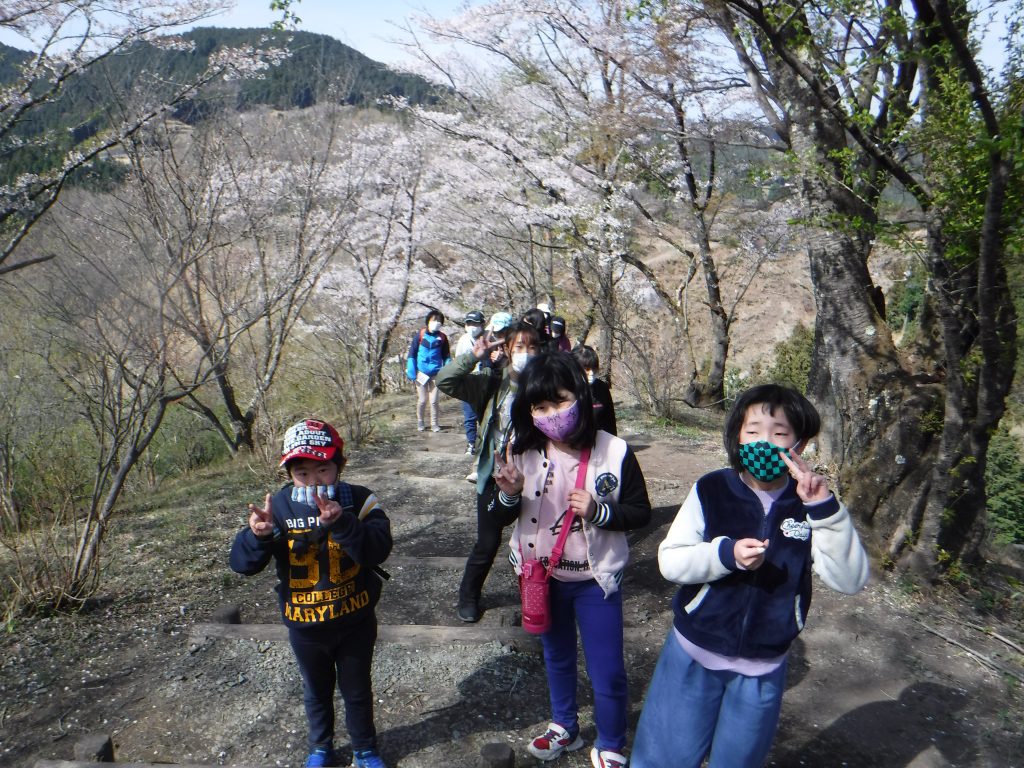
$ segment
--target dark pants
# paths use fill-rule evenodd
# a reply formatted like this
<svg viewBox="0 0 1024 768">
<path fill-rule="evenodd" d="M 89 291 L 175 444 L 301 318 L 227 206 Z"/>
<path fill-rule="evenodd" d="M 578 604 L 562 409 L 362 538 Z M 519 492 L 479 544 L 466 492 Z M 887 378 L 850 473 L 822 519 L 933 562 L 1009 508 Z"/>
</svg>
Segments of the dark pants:
<svg viewBox="0 0 1024 768">
<path fill-rule="evenodd" d="M 474 445 L 477 438 L 477 417 L 474 409 L 468 402 L 462 402 L 462 407 L 464 419 L 464 428 L 467 441 L 470 445 Z"/>
<path fill-rule="evenodd" d="M 330 625 L 299 628 L 289 627 L 289 639 L 297 660 L 303 680 L 305 709 L 309 726 L 309 749 L 332 746 L 335 726 L 334 689 L 336 684 L 345 704 L 345 723 L 353 749 L 376 748 L 376 732 L 373 719 L 373 699 L 371 679 L 371 664 L 377 632 L 377 618 L 371 614 L 367 619 L 354 626 L 341 629 Z"/>
<path fill-rule="evenodd" d="M 495 520 L 493 507 L 495 503 L 496 487 L 493 479 L 488 479 L 483 493 L 477 494 L 477 540 L 467 559 L 463 577 L 460 585 L 459 598 L 460 603 L 471 601 L 479 601 L 484 584 L 503 539 L 503 526 Z"/>
</svg>

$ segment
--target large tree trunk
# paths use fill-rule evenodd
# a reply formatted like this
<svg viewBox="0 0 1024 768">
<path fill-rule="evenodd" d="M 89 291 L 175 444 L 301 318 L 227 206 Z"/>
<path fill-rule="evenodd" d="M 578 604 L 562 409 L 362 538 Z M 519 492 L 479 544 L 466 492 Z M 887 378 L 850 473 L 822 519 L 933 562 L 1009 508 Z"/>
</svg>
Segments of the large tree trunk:
<svg viewBox="0 0 1024 768">
<path fill-rule="evenodd" d="M 838 181 L 844 176 L 834 159 L 846 145 L 844 128 L 821 108 L 814 97 L 784 66 L 774 73 L 787 92 L 783 98 L 791 107 L 790 146 L 803 167 L 800 190 L 808 215 L 808 249 L 812 286 L 817 312 L 809 395 L 823 410 L 822 459 L 835 465 L 840 495 L 860 521 L 869 524 L 874 547 L 896 557 L 920 526 L 930 486 L 930 478 L 939 430 L 931 431 L 926 415 L 942 408 L 942 392 L 938 386 L 918 381 L 905 369 L 875 299 L 878 293 L 866 265 L 871 245 L 869 230 L 876 219 L 873 207 Z M 863 222 L 861 230 L 853 222 Z"/>
</svg>

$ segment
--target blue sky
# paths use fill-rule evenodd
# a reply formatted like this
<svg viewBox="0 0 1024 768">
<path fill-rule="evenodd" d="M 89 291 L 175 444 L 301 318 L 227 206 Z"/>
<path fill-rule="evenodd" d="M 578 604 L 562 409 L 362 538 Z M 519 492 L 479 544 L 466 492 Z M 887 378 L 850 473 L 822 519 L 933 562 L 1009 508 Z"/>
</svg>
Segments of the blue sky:
<svg viewBox="0 0 1024 768">
<path fill-rule="evenodd" d="M 443 17 L 452 13 L 462 4 L 462 0 L 304 0 L 294 4 L 294 12 L 301 20 L 298 29 L 329 35 L 374 59 L 386 63 L 401 62 L 404 57 L 400 48 L 388 43 L 388 39 L 400 36 L 394 25 L 413 15 L 426 11 L 435 16 Z M 269 11 L 270 0 L 239 0 L 234 11 L 210 19 L 206 24 L 213 26 L 238 27 L 263 27 L 280 18 L 280 13 Z"/>
<path fill-rule="evenodd" d="M 390 43 L 387 39 L 399 36 L 394 24 L 425 10 L 438 17 L 452 15 L 465 0 L 302 0 L 295 3 L 294 12 L 301 18 L 300 29 L 330 35 L 380 62 L 401 64 L 406 58 L 401 48 Z M 265 27 L 280 18 L 280 13 L 270 11 L 270 0 L 238 0 L 233 11 L 209 19 L 203 24 L 228 27 Z M 998 38 L 1004 33 L 1007 4 L 998 0 L 971 0 L 971 4 L 989 9 L 986 15 L 995 20 L 984 39 L 982 60 L 990 66 L 999 67 L 1006 58 Z M 5 30 L 0 30 L 0 41 L 21 48 L 28 47 L 23 40 Z"/>
<path fill-rule="evenodd" d="M 301 20 L 298 29 L 331 36 L 378 61 L 399 64 L 407 60 L 401 47 L 388 43 L 388 39 L 401 36 L 394 25 L 414 15 L 426 12 L 439 18 L 451 15 L 463 4 L 462 0 L 302 0 L 294 4 L 294 12 Z M 237 0 L 234 10 L 205 20 L 201 25 L 227 27 L 266 27 L 280 18 L 282 14 L 270 10 L 270 0 Z M 0 42 L 23 49 L 33 47 L 22 38 L 5 29 L 0 29 Z"/>
</svg>

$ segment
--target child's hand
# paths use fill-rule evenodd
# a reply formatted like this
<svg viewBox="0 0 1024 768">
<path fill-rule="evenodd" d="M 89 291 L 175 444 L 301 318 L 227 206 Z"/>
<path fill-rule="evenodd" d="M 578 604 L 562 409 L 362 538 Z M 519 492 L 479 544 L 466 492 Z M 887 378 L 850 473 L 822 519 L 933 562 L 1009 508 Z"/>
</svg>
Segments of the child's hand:
<svg viewBox="0 0 1024 768">
<path fill-rule="evenodd" d="M 524 486 L 524 477 L 512 461 L 512 453 L 511 442 L 506 447 L 505 455 L 503 457 L 500 451 L 495 451 L 494 457 L 495 467 L 493 475 L 496 484 L 502 492 L 509 496 L 517 496 L 521 494 Z"/>
<path fill-rule="evenodd" d="M 738 565 L 747 570 L 755 570 L 763 564 L 766 550 L 769 545 L 769 540 L 760 541 L 752 538 L 744 538 L 736 541 L 734 545 L 734 557 Z"/>
<path fill-rule="evenodd" d="M 265 507 L 261 508 L 254 504 L 249 503 L 248 508 L 251 513 L 248 522 L 251 531 L 259 538 L 268 538 L 273 535 L 273 521 L 271 503 L 272 496 L 268 493 L 265 498 Z"/>
<path fill-rule="evenodd" d="M 338 502 L 322 496 L 318 493 L 314 492 L 313 497 L 316 505 L 320 513 L 319 520 L 320 525 L 325 526 L 329 525 L 337 520 L 340 516 L 342 512 L 342 507 Z"/>
<path fill-rule="evenodd" d="M 586 521 L 591 521 L 596 514 L 597 506 L 595 499 L 587 490 L 579 488 L 575 488 L 569 493 L 568 503 L 569 507 L 579 516 Z"/>
<path fill-rule="evenodd" d="M 477 360 L 481 360 L 485 357 L 490 357 L 492 352 L 503 345 L 503 340 L 499 339 L 489 338 L 490 334 L 484 334 L 477 338 L 473 344 L 472 353 Z"/>
<path fill-rule="evenodd" d="M 792 456 L 787 456 L 786 452 L 780 451 L 780 455 L 790 471 L 791 476 L 797 481 L 797 494 L 805 504 L 826 500 L 830 495 L 826 478 L 814 472 L 806 461 L 797 452 L 791 451 Z"/>
</svg>

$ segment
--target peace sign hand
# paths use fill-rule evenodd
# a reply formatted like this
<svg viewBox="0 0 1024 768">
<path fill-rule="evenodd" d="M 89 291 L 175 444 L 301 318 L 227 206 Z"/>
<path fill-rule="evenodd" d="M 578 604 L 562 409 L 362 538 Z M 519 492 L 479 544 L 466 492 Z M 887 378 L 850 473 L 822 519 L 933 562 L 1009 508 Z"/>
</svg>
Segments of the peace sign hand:
<svg viewBox="0 0 1024 768">
<path fill-rule="evenodd" d="M 472 353 L 478 361 L 490 356 L 492 351 L 503 345 L 503 340 L 494 338 L 488 333 L 477 338 L 474 343 L 472 349 Z"/>
<path fill-rule="evenodd" d="M 786 451 L 780 451 L 779 454 L 789 469 L 791 475 L 797 482 L 797 494 L 804 503 L 812 503 L 826 500 L 831 494 L 828 487 L 827 479 L 823 476 L 814 472 L 806 461 L 795 451 L 790 451 L 788 456 Z"/>
<path fill-rule="evenodd" d="M 250 503 L 248 507 L 250 514 L 248 521 L 249 529 L 259 538 L 268 538 L 273 535 L 273 522 L 271 502 L 272 496 L 269 492 L 265 498 L 265 505 L 262 509 L 255 504 Z"/>
<path fill-rule="evenodd" d="M 493 475 L 496 484 L 502 492 L 509 496 L 517 496 L 521 494 L 524 486 L 524 476 L 513 463 L 511 443 L 506 446 L 504 457 L 497 449 L 494 454 L 495 468 Z"/>
<path fill-rule="evenodd" d="M 326 526 L 336 521 L 340 516 L 342 512 L 342 507 L 338 502 L 322 496 L 318 492 L 314 492 L 313 497 L 316 505 L 320 513 L 319 520 L 320 525 Z"/>
</svg>

